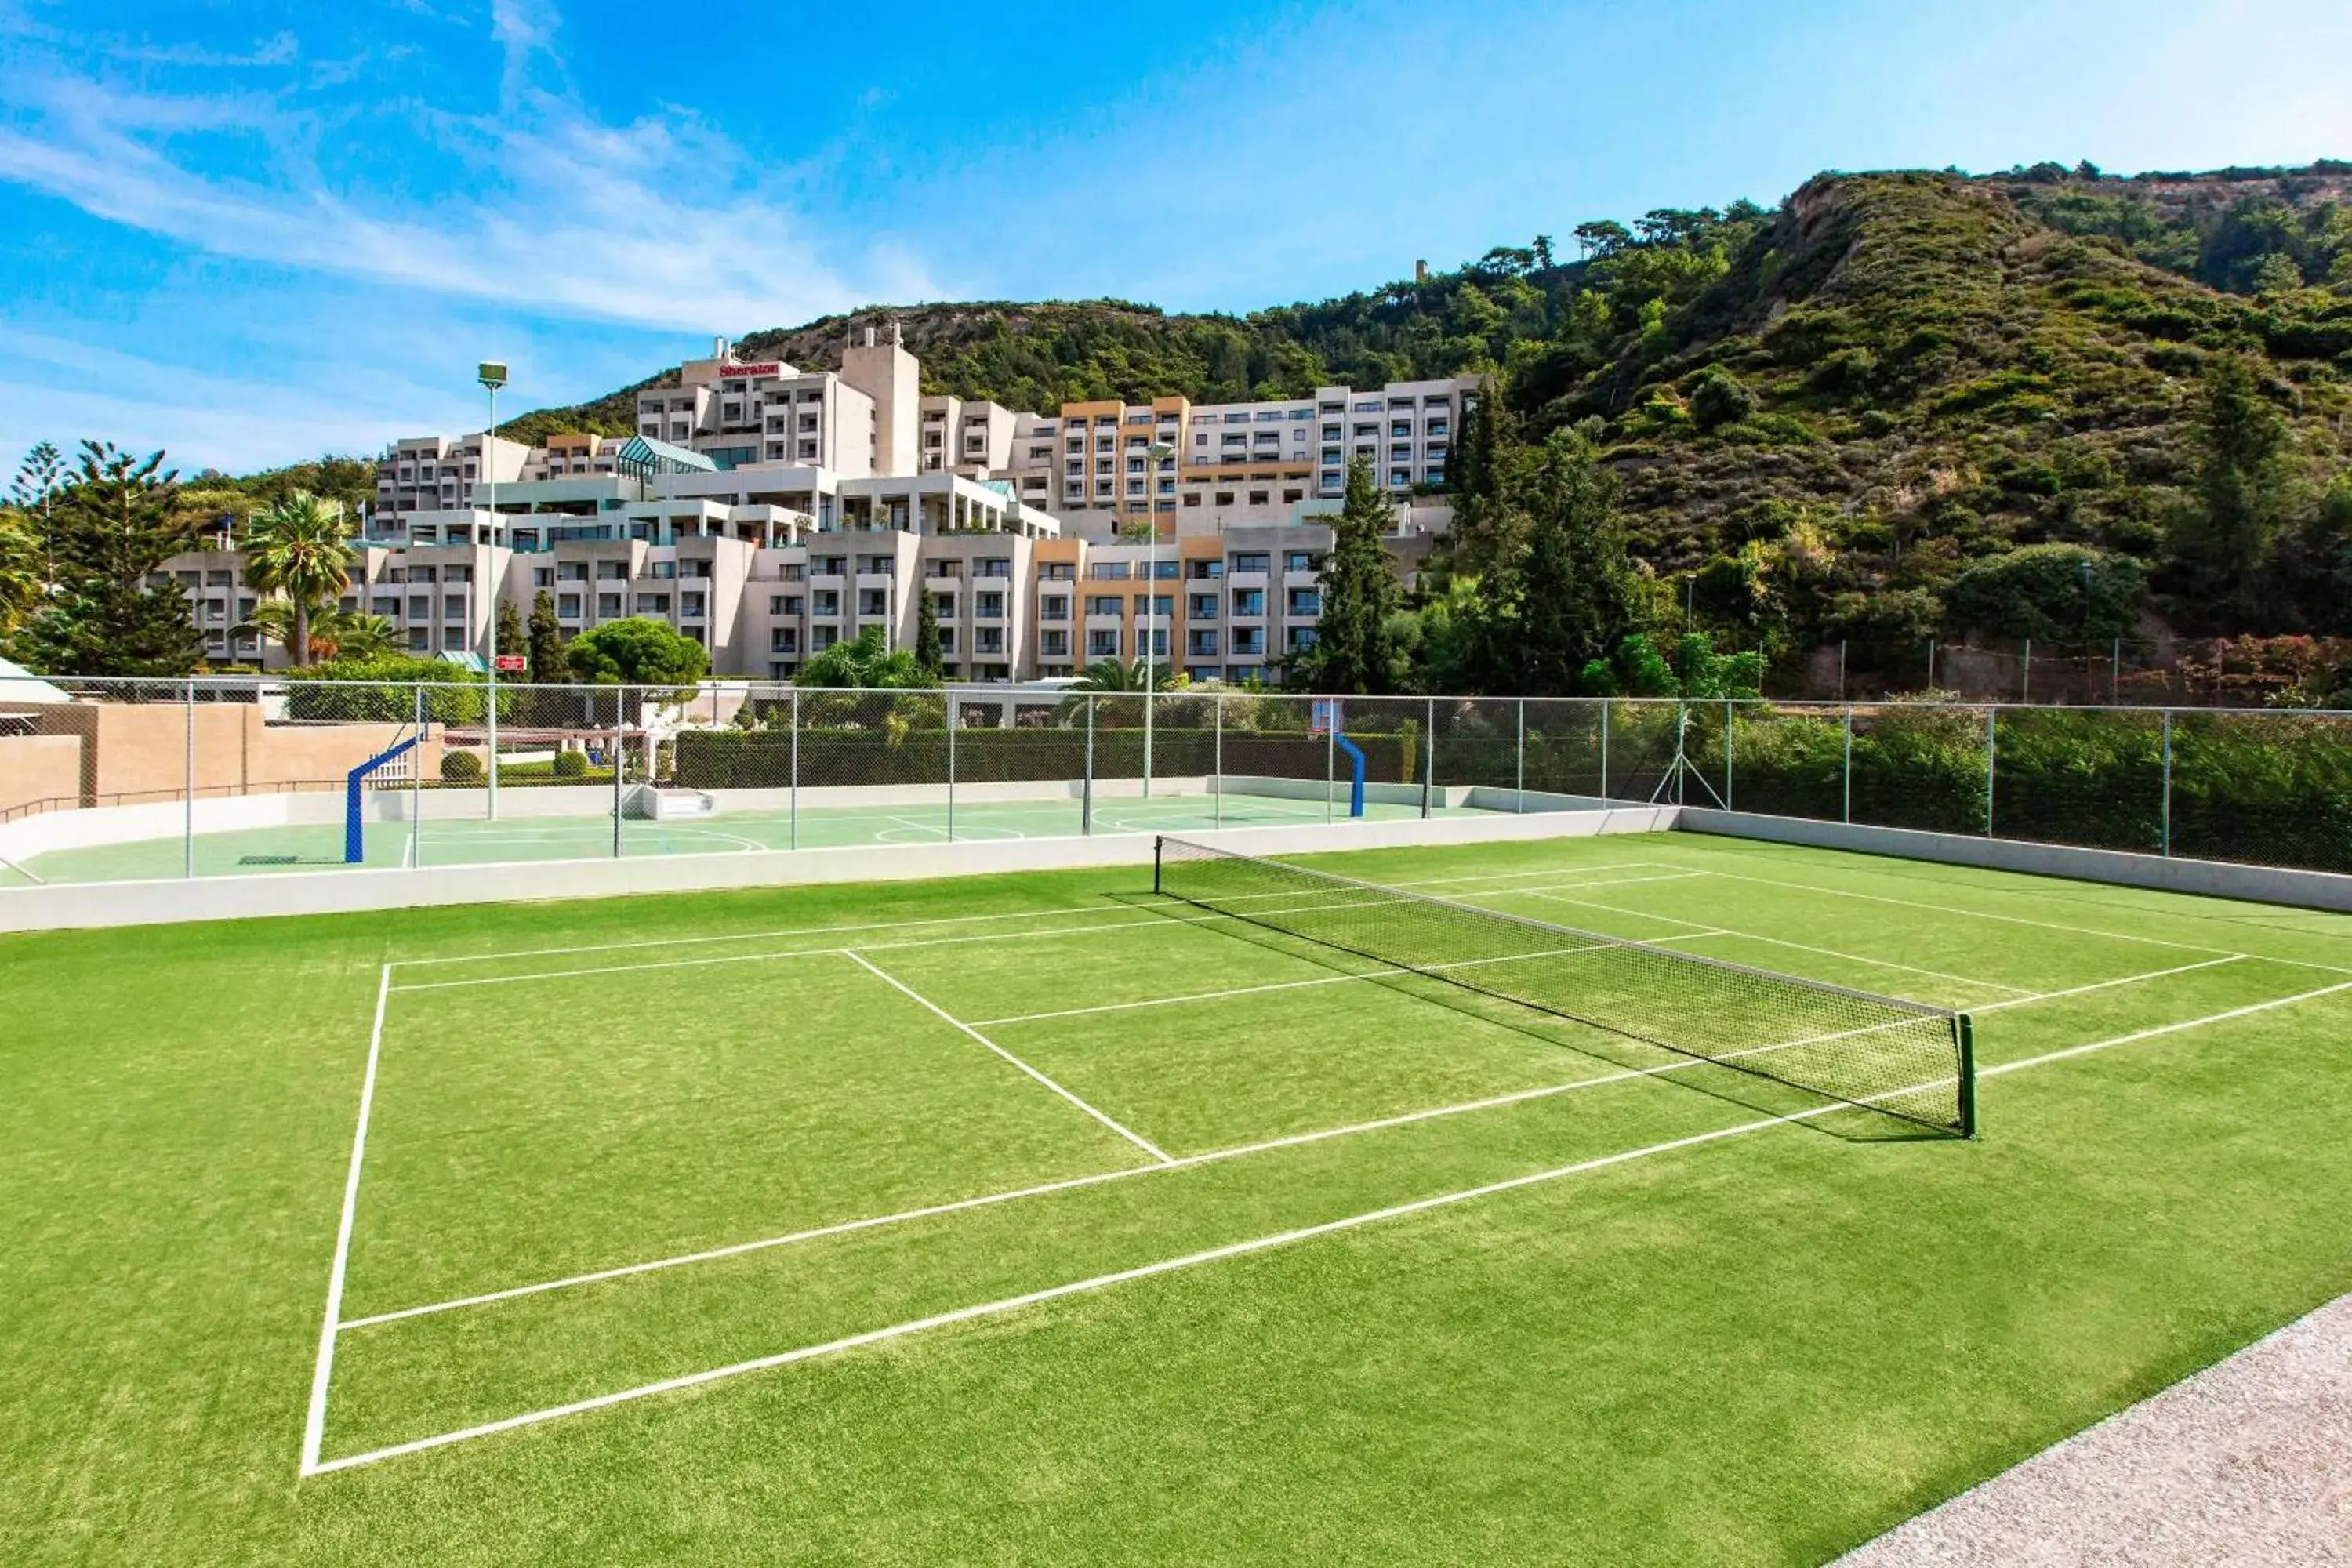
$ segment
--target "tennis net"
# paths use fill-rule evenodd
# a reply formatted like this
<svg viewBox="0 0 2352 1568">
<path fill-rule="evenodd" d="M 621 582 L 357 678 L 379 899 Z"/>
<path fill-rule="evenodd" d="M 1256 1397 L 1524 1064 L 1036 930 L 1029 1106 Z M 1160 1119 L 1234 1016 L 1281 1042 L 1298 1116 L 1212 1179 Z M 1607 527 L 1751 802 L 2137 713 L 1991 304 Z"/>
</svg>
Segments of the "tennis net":
<svg viewBox="0 0 2352 1568">
<path fill-rule="evenodd" d="M 1968 1017 L 1954 1011 L 1742 965 L 1163 837 L 1156 842 L 1155 890 L 1204 910 L 1429 978 L 1941 1131 L 1974 1136 L 1974 1078 Z"/>
</svg>

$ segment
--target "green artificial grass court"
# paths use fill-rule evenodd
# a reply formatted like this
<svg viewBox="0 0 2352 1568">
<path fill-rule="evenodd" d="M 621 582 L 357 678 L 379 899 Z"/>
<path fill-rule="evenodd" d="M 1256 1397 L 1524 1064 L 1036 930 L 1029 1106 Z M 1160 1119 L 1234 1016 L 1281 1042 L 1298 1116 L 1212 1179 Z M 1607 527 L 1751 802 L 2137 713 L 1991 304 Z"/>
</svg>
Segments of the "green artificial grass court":
<svg viewBox="0 0 2352 1568">
<path fill-rule="evenodd" d="M 0 1534 L 15 1561 L 509 1562 L 1384 1561 L 1818 1563 L 2352 1288 L 2340 1194 L 2352 1180 L 2352 919 L 1669 833 L 1314 858 L 1310 864 L 1531 916 L 1972 1012 L 1984 1137 L 1945 1140 L 1629 1041 L 1152 899 L 1149 868 L 0 938 L 0 1333 L 13 1394 L 0 1410 Z M 383 1017 L 315 1475 L 300 1476 L 320 1331 L 380 991 Z"/>
<path fill-rule="evenodd" d="M 1082 803 L 1073 797 L 1034 801 L 967 800 L 950 810 L 943 804 L 803 806 L 796 825 L 784 809 L 624 822 L 623 853 L 632 857 L 1017 839 L 1078 835 L 1086 829 Z M 608 814 L 563 816 L 509 815 L 499 820 L 428 818 L 414 841 L 406 821 L 370 822 L 362 833 L 363 865 L 374 867 L 468 865 L 610 858 L 614 850 Z M 1347 822 L 1348 804 L 1230 792 L 1222 796 L 1162 793 L 1150 799 L 1105 795 L 1095 805 L 1094 831 L 1184 833 L 1221 827 Z M 344 826 L 338 821 L 198 833 L 193 867 L 196 876 L 276 874 L 345 868 Z M 51 850 L 0 864 L 0 886 L 171 879 L 187 874 L 186 845 L 179 836 Z M 1365 820 L 1405 820 L 1422 816 L 1418 805 L 1368 801 Z M 1431 816 L 1486 815 L 1480 808 L 1433 805 Z M 517 787 L 505 797 L 529 802 L 529 792 Z"/>
</svg>

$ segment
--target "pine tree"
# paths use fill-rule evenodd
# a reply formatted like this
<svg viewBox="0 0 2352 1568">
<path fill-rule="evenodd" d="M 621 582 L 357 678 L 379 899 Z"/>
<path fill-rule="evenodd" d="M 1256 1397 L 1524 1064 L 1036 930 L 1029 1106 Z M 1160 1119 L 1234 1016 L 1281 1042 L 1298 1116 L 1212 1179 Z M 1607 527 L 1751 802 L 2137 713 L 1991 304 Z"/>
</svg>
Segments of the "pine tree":
<svg viewBox="0 0 2352 1568">
<path fill-rule="evenodd" d="M 56 494 L 46 530 L 55 585 L 49 599 L 16 635 L 13 648 L 31 668 L 51 674 L 168 676 L 192 674 L 205 656 L 186 596 L 175 583 L 150 588 L 146 582 L 164 560 L 192 545 L 193 528 L 176 515 L 177 474 L 162 468 L 162 452 L 142 459 L 105 444 L 84 442 L 78 473 Z"/>
<path fill-rule="evenodd" d="M 1291 666 L 1294 679 L 1319 690 L 1346 694 L 1370 694 L 1392 688 L 1395 631 L 1391 619 L 1402 605 L 1402 593 L 1382 536 L 1394 524 L 1391 505 L 1376 486 L 1370 466 L 1360 458 L 1351 465 L 1342 510 L 1333 521 L 1333 546 L 1321 576 L 1322 614 L 1318 642 Z"/>
<path fill-rule="evenodd" d="M 570 675 L 563 637 L 551 595 L 544 588 L 536 593 L 526 635 L 530 678 L 534 683 L 551 684 L 568 681 Z"/>
<path fill-rule="evenodd" d="M 1625 530 L 1616 507 L 1614 479 L 1597 465 L 1590 442 L 1575 432 L 1562 430 L 1549 437 L 1527 479 L 1524 499 L 1529 520 L 1529 540 L 1508 647 L 1517 672 L 1517 695 L 1557 696 L 1574 694 L 1580 674 L 1591 660 L 1608 658 L 1633 626 L 1633 599 Z"/>
<path fill-rule="evenodd" d="M 938 615 L 936 596 L 928 591 L 919 593 L 918 619 L 913 651 L 917 666 L 928 680 L 934 682 L 943 679 L 944 660 Z"/>
</svg>

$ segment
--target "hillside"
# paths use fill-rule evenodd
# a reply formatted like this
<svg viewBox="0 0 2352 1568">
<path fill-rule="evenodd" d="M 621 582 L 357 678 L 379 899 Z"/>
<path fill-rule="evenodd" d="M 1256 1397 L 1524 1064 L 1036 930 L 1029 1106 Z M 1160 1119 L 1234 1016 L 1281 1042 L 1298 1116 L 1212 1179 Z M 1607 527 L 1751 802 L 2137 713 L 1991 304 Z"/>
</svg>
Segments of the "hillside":
<svg viewBox="0 0 2352 1568">
<path fill-rule="evenodd" d="M 1822 174 L 1775 208 L 1660 210 L 1632 226 L 1584 224 L 1562 245 L 1544 237 L 1420 281 L 1236 317 L 1172 315 L 1129 302 L 968 303 L 874 310 L 743 336 L 741 352 L 827 367 L 857 328 L 892 318 L 924 361 L 926 388 L 1047 411 L 1065 399 L 1182 393 L 1200 402 L 1303 394 L 1318 384 L 1498 371 L 1527 435 L 1584 422 L 1622 477 L 1638 552 L 1663 574 L 1737 561 L 1755 588 L 1757 545 L 1801 557 L 1854 593 L 1937 587 L 1967 563 L 2034 542 L 2073 542 L 2131 558 L 2163 581 L 2166 520 L 2187 479 L 2199 380 L 2215 355 L 2243 356 L 2286 428 L 2285 481 L 2306 512 L 2346 466 L 2352 356 L 2352 164 L 2120 179 L 2052 164 L 1980 178 L 1947 174 Z M 2318 571 L 2263 629 L 2336 628 L 2352 597 L 2352 564 Z M 629 428 L 635 387 L 586 405 L 528 416 L 516 429 Z"/>
</svg>

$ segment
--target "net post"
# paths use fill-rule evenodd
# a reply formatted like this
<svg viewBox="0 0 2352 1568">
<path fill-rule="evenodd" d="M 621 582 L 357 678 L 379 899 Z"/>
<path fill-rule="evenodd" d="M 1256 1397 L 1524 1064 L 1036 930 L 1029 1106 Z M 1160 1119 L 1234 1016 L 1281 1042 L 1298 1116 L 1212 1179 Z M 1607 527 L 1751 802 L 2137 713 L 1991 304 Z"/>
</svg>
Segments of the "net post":
<svg viewBox="0 0 2352 1568">
<path fill-rule="evenodd" d="M 1162 884 L 1161 863 L 1163 847 L 1166 841 L 1164 836 L 1154 835 L 1154 859 L 1153 891 L 1156 896 L 1161 896 Z"/>
<path fill-rule="evenodd" d="M 1972 1140 L 1978 1137 L 1977 1079 L 1971 1016 L 1965 1012 L 1956 1016 L 1955 1023 L 1958 1057 L 1958 1089 L 1960 1136 Z"/>
</svg>

